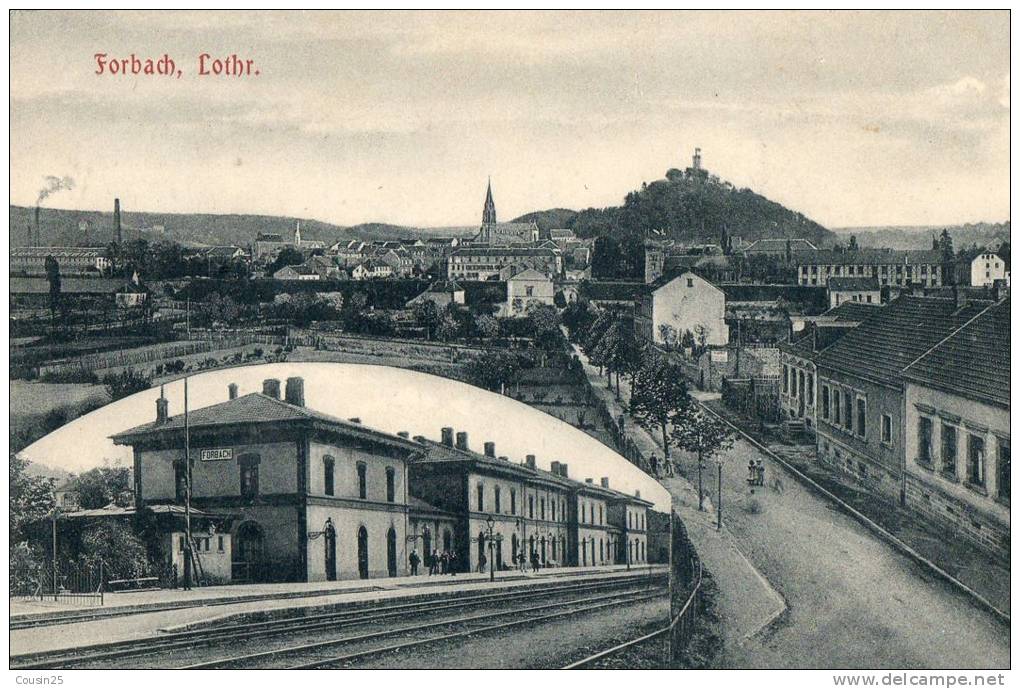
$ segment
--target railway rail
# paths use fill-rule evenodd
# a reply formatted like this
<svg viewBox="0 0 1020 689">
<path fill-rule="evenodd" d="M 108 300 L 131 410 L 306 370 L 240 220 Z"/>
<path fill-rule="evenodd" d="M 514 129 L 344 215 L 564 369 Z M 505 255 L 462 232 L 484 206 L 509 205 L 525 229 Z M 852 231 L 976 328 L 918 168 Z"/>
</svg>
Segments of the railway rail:
<svg viewBox="0 0 1020 689">
<path fill-rule="evenodd" d="M 664 574 L 653 577 L 643 574 L 596 581 L 556 583 L 505 591 L 464 595 L 451 599 L 430 598 L 426 600 L 304 615 L 296 615 L 274 620 L 231 624 L 159 635 L 135 640 L 108 643 L 90 647 L 45 653 L 26 654 L 10 657 L 11 667 L 19 669 L 37 669 L 108 666 L 115 660 L 123 668 L 123 661 L 167 654 L 188 656 L 188 651 L 196 649 L 207 654 L 211 646 L 228 646 L 232 643 L 243 643 L 255 638 L 266 638 L 335 630 L 342 628 L 384 623 L 389 620 L 425 615 L 442 614 L 490 605 L 504 606 L 559 595 L 588 594 L 600 592 L 602 600 L 609 600 L 608 596 L 633 595 L 633 591 L 648 588 L 664 579 Z M 469 619 L 462 617 L 416 626 L 413 628 L 436 628 Z M 508 610 L 497 610 L 475 618 L 522 611 L 512 607 Z M 382 630 L 374 635 L 391 635 L 398 632 Z M 570 605 L 574 601 L 562 601 L 555 605 Z M 370 634 L 353 637 L 375 638 Z M 208 665 L 201 662 L 194 665 L 200 667 Z M 338 645 L 345 640 L 332 640 Z"/>
</svg>

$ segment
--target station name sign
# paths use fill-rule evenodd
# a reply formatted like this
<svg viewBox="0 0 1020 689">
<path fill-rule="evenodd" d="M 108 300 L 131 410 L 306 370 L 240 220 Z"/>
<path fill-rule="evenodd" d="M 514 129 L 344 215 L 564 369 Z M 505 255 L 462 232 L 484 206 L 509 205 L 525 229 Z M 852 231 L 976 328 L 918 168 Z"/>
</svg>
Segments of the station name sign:
<svg viewBox="0 0 1020 689">
<path fill-rule="evenodd" d="M 220 461 L 233 459 L 233 448 L 217 448 L 215 449 L 203 449 L 201 452 L 201 461 Z"/>
</svg>

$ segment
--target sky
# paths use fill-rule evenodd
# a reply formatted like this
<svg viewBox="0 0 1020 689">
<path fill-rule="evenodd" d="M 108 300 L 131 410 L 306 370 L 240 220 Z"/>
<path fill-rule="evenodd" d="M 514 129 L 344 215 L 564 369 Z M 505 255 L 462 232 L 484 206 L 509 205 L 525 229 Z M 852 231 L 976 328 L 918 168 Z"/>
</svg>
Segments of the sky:
<svg viewBox="0 0 1020 689">
<path fill-rule="evenodd" d="M 44 202 L 58 208 L 111 209 L 114 196 L 135 211 L 275 214 L 312 218 L 343 225 L 374 221 L 417 226 L 467 225 L 479 222 L 487 179 L 490 175 L 500 221 L 537 209 L 618 206 L 626 193 L 676 167 L 686 167 L 696 146 L 707 169 L 740 187 L 748 187 L 829 227 L 1002 221 L 1009 218 L 1009 12 L 901 13 L 674 12 L 364 13 L 282 12 L 53 12 L 17 12 L 11 18 L 11 203 L 33 205 L 48 176 L 71 179 L 74 187 L 52 193 Z M 96 75 L 96 52 L 123 58 L 172 56 L 182 77 Z M 198 76 L 201 53 L 254 60 L 257 77 Z"/>
</svg>

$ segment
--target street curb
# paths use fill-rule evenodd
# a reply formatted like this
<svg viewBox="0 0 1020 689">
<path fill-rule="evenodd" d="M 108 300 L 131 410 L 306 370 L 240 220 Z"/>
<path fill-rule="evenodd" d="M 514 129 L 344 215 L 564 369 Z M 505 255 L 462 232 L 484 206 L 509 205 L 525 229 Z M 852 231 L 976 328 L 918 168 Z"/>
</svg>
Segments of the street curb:
<svg viewBox="0 0 1020 689">
<path fill-rule="evenodd" d="M 916 563 L 926 568 L 970 597 L 982 608 L 991 613 L 1001 622 L 1010 625 L 1010 614 L 999 609 L 984 597 L 928 559 L 866 516 L 819 484 L 724 417 L 704 404 L 701 400 L 696 400 L 700 407 L 732 428 L 750 443 L 781 465 L 797 479 L 835 503 L 839 507 L 889 544 Z"/>
</svg>

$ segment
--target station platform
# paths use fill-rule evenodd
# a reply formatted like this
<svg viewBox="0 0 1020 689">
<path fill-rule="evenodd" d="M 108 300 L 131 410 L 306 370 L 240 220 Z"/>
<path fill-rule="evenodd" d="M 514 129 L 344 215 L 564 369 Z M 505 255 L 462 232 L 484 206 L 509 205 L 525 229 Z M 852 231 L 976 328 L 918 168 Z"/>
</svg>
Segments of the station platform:
<svg viewBox="0 0 1020 689">
<path fill-rule="evenodd" d="M 39 622 L 35 625 L 10 629 L 10 654 L 15 655 L 83 647 L 96 644 L 150 637 L 157 634 L 216 624 L 226 624 L 269 613 L 284 614 L 295 610 L 370 605 L 376 602 L 446 596 L 460 592 L 533 585 L 540 582 L 561 581 L 566 578 L 599 579 L 646 573 L 650 576 L 668 571 L 665 565 L 617 565 L 602 567 L 567 567 L 542 570 L 536 573 L 513 571 L 496 572 L 494 582 L 490 582 L 488 573 L 474 573 L 306 583 L 229 585 L 189 590 L 161 590 L 106 594 L 103 607 L 60 607 L 46 602 L 12 603 L 10 622 L 14 625 Z"/>
</svg>

